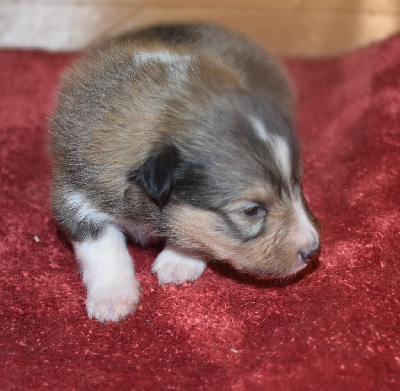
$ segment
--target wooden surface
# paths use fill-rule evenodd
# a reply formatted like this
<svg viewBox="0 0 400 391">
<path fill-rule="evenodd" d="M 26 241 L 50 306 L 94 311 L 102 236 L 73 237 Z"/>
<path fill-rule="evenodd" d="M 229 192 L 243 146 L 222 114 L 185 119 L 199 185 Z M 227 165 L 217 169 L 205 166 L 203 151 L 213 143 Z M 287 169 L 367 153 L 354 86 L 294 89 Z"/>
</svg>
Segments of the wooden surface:
<svg viewBox="0 0 400 391">
<path fill-rule="evenodd" d="M 161 21 L 172 21 L 207 20 L 221 23 L 242 32 L 268 47 L 277 54 L 292 55 L 332 55 L 346 52 L 384 38 L 400 31 L 400 0 L 208 0 L 0 0 L 0 47 L 39 48 L 49 50 L 75 50 L 83 47 L 95 39 L 124 29 L 133 28 Z"/>
</svg>

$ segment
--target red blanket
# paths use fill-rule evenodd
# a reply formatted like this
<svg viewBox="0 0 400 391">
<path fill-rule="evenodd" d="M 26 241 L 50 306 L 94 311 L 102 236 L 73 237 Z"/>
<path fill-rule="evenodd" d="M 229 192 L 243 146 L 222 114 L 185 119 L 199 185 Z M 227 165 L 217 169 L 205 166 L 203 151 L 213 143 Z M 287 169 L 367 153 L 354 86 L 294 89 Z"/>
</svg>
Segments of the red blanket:
<svg viewBox="0 0 400 391">
<path fill-rule="evenodd" d="M 136 262 L 137 276 L 142 286 L 142 303 L 138 311 L 119 324 L 103 324 L 87 318 L 84 305 L 85 293 L 71 249 L 58 233 L 49 204 L 50 163 L 46 148 L 46 119 L 54 106 L 55 94 L 61 73 L 74 57 L 70 54 L 49 54 L 31 51 L 0 51 L 0 281 L 1 293 L 0 322 L 0 389 L 161 390 L 400 390 L 400 91 L 400 35 L 378 44 L 338 58 L 313 60 L 289 59 L 287 65 L 298 89 L 299 105 L 298 127 L 303 146 L 305 192 L 313 210 L 323 224 L 321 266 L 299 281 L 287 285 L 263 282 L 238 274 L 226 266 L 210 267 L 201 279 L 193 284 L 160 288 L 149 270 L 158 250 L 129 247 Z"/>
</svg>

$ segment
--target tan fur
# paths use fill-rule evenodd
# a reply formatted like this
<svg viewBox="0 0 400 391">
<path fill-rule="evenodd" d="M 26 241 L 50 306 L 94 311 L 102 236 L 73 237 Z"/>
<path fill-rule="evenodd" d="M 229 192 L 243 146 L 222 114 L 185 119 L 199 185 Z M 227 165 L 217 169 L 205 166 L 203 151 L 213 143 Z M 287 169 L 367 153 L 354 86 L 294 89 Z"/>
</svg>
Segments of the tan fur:
<svg viewBox="0 0 400 391">
<path fill-rule="evenodd" d="M 297 258 L 299 250 L 298 245 L 292 240 L 295 226 L 295 214 L 290 202 L 285 203 L 277 202 L 269 213 L 268 220 L 270 224 L 267 231 L 254 240 L 244 243 L 224 233 L 219 218 L 215 213 L 182 205 L 174 208 L 170 218 L 173 223 L 171 230 L 171 239 L 182 247 L 196 251 L 201 251 L 209 254 L 215 259 L 223 260 L 233 265 L 236 269 L 271 277 L 283 277 L 297 272 L 302 268 L 294 262 Z M 255 189 L 254 194 L 260 194 L 259 189 Z"/>
</svg>

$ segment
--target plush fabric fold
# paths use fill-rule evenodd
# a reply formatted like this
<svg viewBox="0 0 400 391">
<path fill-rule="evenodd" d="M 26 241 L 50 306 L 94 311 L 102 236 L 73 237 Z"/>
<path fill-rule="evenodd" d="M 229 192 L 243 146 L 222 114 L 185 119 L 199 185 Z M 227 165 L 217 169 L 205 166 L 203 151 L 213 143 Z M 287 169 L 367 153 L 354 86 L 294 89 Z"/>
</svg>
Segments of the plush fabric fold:
<svg viewBox="0 0 400 391">
<path fill-rule="evenodd" d="M 49 207 L 50 160 L 47 151 L 47 118 L 54 106 L 56 90 L 63 70 L 70 64 L 75 54 L 54 54 L 32 51 L 0 51 L 0 283 L 1 291 L 0 324 L 0 389 L 36 389 L 231 390 L 396 390 L 400 387 L 400 35 L 340 57 L 323 59 L 285 59 L 298 91 L 298 123 L 305 169 L 304 188 L 311 207 L 323 225 L 322 250 L 319 267 L 294 283 L 269 283 L 240 275 L 226 266 L 211 265 L 202 278 L 193 284 L 160 288 L 149 271 L 158 249 L 130 246 L 142 290 L 142 302 L 138 311 L 119 324 L 103 324 L 87 318 L 84 305 L 85 293 L 71 248 L 58 232 Z"/>
</svg>

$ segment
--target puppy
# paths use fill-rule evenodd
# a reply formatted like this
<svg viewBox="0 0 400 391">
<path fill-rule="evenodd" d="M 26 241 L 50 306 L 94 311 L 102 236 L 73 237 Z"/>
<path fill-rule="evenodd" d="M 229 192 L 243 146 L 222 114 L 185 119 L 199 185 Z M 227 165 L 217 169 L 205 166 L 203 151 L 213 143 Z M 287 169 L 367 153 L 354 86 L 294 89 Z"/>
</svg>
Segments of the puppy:
<svg viewBox="0 0 400 391">
<path fill-rule="evenodd" d="M 101 321 L 118 321 L 136 309 L 140 300 L 140 286 L 135 277 L 134 265 L 126 247 L 126 235 L 143 244 L 154 239 L 164 239 L 166 245 L 151 267 L 160 284 L 181 284 L 199 279 L 210 259 L 228 262 L 238 270 L 271 277 L 284 277 L 298 272 L 317 256 L 319 249 L 319 231 L 317 221 L 310 211 L 302 192 L 302 171 L 299 146 L 293 129 L 294 99 L 286 74 L 274 60 L 246 38 L 213 25 L 204 24 L 156 26 L 110 38 L 91 47 L 67 72 L 59 94 L 58 105 L 50 121 L 53 165 L 52 199 L 55 217 L 72 242 L 87 291 L 87 314 Z"/>
</svg>

